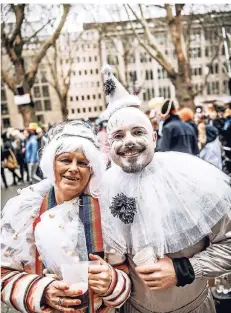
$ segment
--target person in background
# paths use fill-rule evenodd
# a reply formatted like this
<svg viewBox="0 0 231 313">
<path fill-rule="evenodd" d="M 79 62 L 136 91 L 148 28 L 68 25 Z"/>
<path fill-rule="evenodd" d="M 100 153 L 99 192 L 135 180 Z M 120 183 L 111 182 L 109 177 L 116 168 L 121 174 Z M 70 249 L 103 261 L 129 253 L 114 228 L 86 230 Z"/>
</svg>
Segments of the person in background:
<svg viewBox="0 0 231 313">
<path fill-rule="evenodd" d="M 6 133 L 2 134 L 2 138 L 4 143 L 2 155 L 2 159 L 1 161 L 5 164 L 4 167 L 8 168 L 8 170 L 12 173 L 13 179 L 13 185 L 16 186 L 18 182 L 22 181 L 22 177 L 19 176 L 16 171 L 18 164 L 16 160 L 15 165 L 15 166 L 10 167 L 7 165 L 7 161 L 9 158 L 13 158 L 15 161 L 16 159 L 14 146 L 13 148 L 13 141 L 12 132 L 15 130 L 11 128 L 12 129 L 8 129 Z"/>
<path fill-rule="evenodd" d="M 24 145 L 24 137 L 22 133 L 17 129 L 16 129 L 12 131 L 12 135 L 13 139 L 12 145 L 14 149 L 16 158 L 19 165 L 20 173 L 22 180 L 23 183 L 24 181 L 24 171 L 25 165 L 23 149 Z M 27 175 L 28 180 L 29 182 L 29 176 Z M 28 168 L 27 171 L 28 173 Z"/>
<path fill-rule="evenodd" d="M 108 137 L 106 131 L 107 122 L 105 121 L 101 121 L 103 122 L 99 123 L 99 130 L 97 134 L 97 138 L 99 142 L 100 148 L 100 150 L 103 156 L 105 163 L 108 166 L 106 167 L 110 166 L 110 158 L 109 153 L 110 150 L 108 141 Z"/>
<path fill-rule="evenodd" d="M 197 139 L 198 137 L 198 131 L 197 126 L 194 120 L 194 112 L 189 108 L 184 108 L 180 110 L 178 114 L 179 114 L 181 120 L 187 123 L 192 126 L 195 132 Z"/>
<path fill-rule="evenodd" d="M 175 151 L 189 153 L 194 155 L 198 155 L 199 151 L 197 142 L 197 138 L 194 129 L 189 125 L 181 120 L 179 116 L 177 115 L 175 106 L 172 100 L 165 100 L 162 106 L 160 115 L 163 121 L 164 121 L 163 126 L 162 135 L 158 151 L 164 152 L 167 151 Z"/>
<path fill-rule="evenodd" d="M 28 165 L 29 171 L 30 183 L 37 182 L 41 180 L 36 174 L 36 172 L 38 165 L 38 143 L 36 135 L 36 130 L 38 127 L 37 123 L 30 123 L 28 129 L 27 127 L 27 132 L 23 132 L 26 137 L 28 133 L 28 138 L 26 139 L 25 152 L 25 160 Z"/>
<path fill-rule="evenodd" d="M 214 126 L 208 125 L 205 126 L 206 134 L 206 141 L 204 146 L 200 152 L 199 157 L 200 155 L 200 158 L 212 164 L 221 170 L 222 170 L 222 164 L 221 143 L 219 139 L 219 132 Z"/>
<path fill-rule="evenodd" d="M 39 160 L 41 156 L 42 142 L 43 136 L 43 132 L 42 128 L 38 127 L 36 130 L 37 137 L 38 147 L 38 152 Z M 38 166 L 36 171 L 36 175 L 41 179 L 43 179 L 43 174 L 40 168 L 40 166 Z"/>
<path fill-rule="evenodd" d="M 223 132 L 223 130 L 225 122 L 225 118 L 224 116 L 225 112 L 225 108 L 223 107 L 217 107 L 217 115 L 213 122 L 213 126 L 216 127 L 219 133 L 219 137 L 220 135 L 222 138 Z"/>
</svg>

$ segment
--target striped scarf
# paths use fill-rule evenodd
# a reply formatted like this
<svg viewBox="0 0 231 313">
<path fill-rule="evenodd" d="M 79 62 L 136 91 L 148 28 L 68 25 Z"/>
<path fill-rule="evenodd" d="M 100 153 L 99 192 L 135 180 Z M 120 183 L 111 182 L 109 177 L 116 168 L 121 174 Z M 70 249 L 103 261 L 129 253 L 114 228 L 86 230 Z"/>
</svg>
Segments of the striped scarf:
<svg viewBox="0 0 231 313">
<path fill-rule="evenodd" d="M 84 226 L 85 235 L 88 253 L 96 254 L 103 258 L 104 258 L 103 243 L 101 224 L 101 220 L 100 209 L 99 205 L 98 200 L 90 196 L 87 196 L 82 194 L 79 198 L 79 216 Z M 40 221 L 40 217 L 45 211 L 50 209 L 56 206 L 57 204 L 56 202 L 54 189 L 53 186 L 45 197 L 41 205 L 39 217 L 35 221 L 33 225 L 34 230 L 36 226 Z M 36 248 L 36 274 L 43 276 L 43 264 L 39 257 L 38 252 Z M 94 313 L 94 306 L 93 293 L 89 288 L 89 303 L 87 313 Z"/>
</svg>

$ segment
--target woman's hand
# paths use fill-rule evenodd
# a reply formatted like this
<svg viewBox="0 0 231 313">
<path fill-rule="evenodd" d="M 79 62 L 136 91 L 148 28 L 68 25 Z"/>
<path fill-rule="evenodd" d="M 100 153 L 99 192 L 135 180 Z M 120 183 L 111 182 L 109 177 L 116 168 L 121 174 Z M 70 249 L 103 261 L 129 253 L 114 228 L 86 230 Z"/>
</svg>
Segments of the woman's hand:
<svg viewBox="0 0 231 313">
<path fill-rule="evenodd" d="M 88 271 L 88 279 L 89 287 L 93 290 L 95 294 L 100 295 L 98 296 L 105 294 L 108 290 L 110 286 L 111 280 L 111 271 L 109 266 L 107 262 L 106 262 L 100 257 L 96 255 L 90 254 L 89 256 L 92 261 L 100 261 L 100 265 L 90 265 Z"/>
<path fill-rule="evenodd" d="M 166 289 L 177 285 L 177 279 L 175 271 L 172 260 L 166 256 L 164 258 L 159 260 L 156 264 L 149 266 L 142 266 L 136 267 L 136 270 L 141 279 L 143 280 L 145 284 L 149 286 L 151 290 L 155 290 Z"/>
<path fill-rule="evenodd" d="M 82 294 L 82 290 L 69 290 L 69 286 L 65 283 L 62 281 L 58 281 L 56 280 L 51 283 L 45 290 L 43 296 L 43 303 L 55 309 L 63 312 L 72 313 L 80 311 L 76 309 L 69 307 L 80 305 L 81 303 L 82 302 L 78 299 L 74 299 L 68 298 L 66 297 L 76 297 Z"/>
</svg>

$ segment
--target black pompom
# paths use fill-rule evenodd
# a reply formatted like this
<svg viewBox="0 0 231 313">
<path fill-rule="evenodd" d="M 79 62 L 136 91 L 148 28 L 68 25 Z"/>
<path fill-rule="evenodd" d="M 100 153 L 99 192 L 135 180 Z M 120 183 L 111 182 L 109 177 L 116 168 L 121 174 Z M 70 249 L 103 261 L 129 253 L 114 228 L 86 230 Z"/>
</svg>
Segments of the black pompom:
<svg viewBox="0 0 231 313">
<path fill-rule="evenodd" d="M 129 224 L 133 223 L 134 217 L 137 212 L 136 203 L 135 198 L 129 197 L 128 197 L 122 193 L 120 194 L 119 194 L 113 198 L 112 203 L 110 207 L 111 212 L 114 217 L 118 217 L 124 224 Z"/>
<path fill-rule="evenodd" d="M 115 91 L 116 87 L 115 83 L 112 79 L 108 79 L 103 85 L 104 91 L 106 95 L 114 94 L 112 93 Z"/>
</svg>

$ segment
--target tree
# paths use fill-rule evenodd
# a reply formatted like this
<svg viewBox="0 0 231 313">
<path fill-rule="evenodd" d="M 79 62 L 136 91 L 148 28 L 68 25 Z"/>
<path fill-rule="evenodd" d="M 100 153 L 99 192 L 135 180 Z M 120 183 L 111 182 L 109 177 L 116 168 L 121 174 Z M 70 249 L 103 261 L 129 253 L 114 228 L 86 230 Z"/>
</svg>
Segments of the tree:
<svg viewBox="0 0 231 313">
<path fill-rule="evenodd" d="M 17 87 L 22 86 L 25 93 L 31 94 L 31 89 L 33 86 L 35 80 L 39 65 L 46 54 L 47 50 L 55 43 L 59 36 L 67 18 L 70 8 L 70 4 L 63 4 L 62 7 L 63 11 L 59 23 L 55 27 L 56 17 L 52 17 L 53 6 L 32 5 L 20 4 L 16 5 L 12 4 L 5 4 L 1 6 L 2 12 L 1 34 L 2 46 L 2 65 L 1 70 L 2 78 L 14 95 L 18 95 Z M 32 121 L 36 120 L 34 109 L 31 105 L 20 105 L 19 110 L 22 115 L 24 124 L 26 127 Z M 29 43 L 37 44 L 39 48 L 35 51 L 33 53 L 30 63 L 28 65 L 28 50 L 26 47 Z M 29 20 L 31 17 L 31 12 L 41 14 L 38 26 L 36 30 L 33 30 L 34 23 Z M 53 33 L 48 36 L 46 32 L 45 39 L 39 38 L 38 37 L 45 29 L 49 29 L 52 28 Z M 10 69 L 6 67 L 10 62 L 12 66 Z M 11 24 L 8 20 L 12 20 Z"/>
<path fill-rule="evenodd" d="M 171 43 L 173 46 L 175 51 L 177 62 L 177 67 L 170 63 L 166 54 L 156 40 L 156 34 L 153 28 L 155 28 L 158 19 L 149 19 L 145 17 L 145 7 L 139 3 L 138 10 L 133 8 L 130 4 L 124 6 L 130 21 L 133 32 L 140 44 L 154 60 L 156 60 L 159 64 L 167 73 L 168 77 L 174 85 L 177 99 L 180 107 L 189 107 L 194 109 L 194 99 L 197 93 L 193 90 L 192 77 L 189 51 L 190 53 L 190 35 L 189 31 L 193 21 L 187 21 L 183 13 L 183 11 L 185 4 L 174 4 L 176 5 L 166 4 L 158 7 L 166 11 L 165 18 L 159 19 L 160 24 L 162 24 L 162 29 L 168 30 L 171 39 Z M 216 40 L 216 51 L 212 57 L 210 64 L 212 64 L 219 54 L 223 39 L 222 40 L 221 25 L 214 25 L 215 20 L 213 17 L 208 20 L 208 15 L 204 15 L 198 14 L 193 17 L 196 18 L 200 17 L 201 25 L 200 23 L 201 28 L 209 22 L 214 32 L 217 36 L 218 42 Z M 135 19 L 142 27 L 142 32 L 136 30 L 134 26 L 134 21 L 129 14 L 131 13 Z M 210 72 L 210 66 L 204 80 L 203 88 L 205 86 Z M 217 28 L 214 26 L 220 26 Z M 204 18 L 206 16 L 206 21 Z"/>
<path fill-rule="evenodd" d="M 56 93 L 59 100 L 62 114 L 63 120 L 66 120 L 68 115 L 68 110 L 67 106 L 68 100 L 68 94 L 71 84 L 71 80 L 74 73 L 72 69 L 73 64 L 76 56 L 77 46 L 79 39 L 81 38 L 82 32 L 78 34 L 71 34 L 67 32 L 61 36 L 55 43 L 52 48 L 52 51 L 46 57 L 50 72 L 51 79 L 47 81 L 53 88 Z"/>
</svg>

